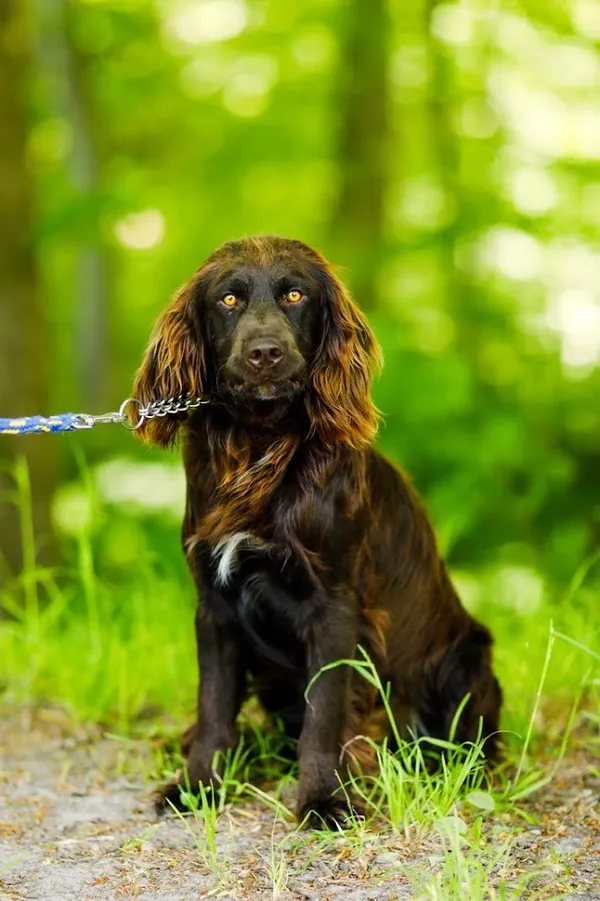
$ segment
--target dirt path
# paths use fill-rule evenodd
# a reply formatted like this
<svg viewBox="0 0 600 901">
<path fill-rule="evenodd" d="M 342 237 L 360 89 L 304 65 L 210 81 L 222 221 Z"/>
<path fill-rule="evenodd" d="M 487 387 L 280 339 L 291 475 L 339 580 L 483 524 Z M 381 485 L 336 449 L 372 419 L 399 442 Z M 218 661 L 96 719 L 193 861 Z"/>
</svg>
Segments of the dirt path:
<svg viewBox="0 0 600 901">
<path fill-rule="evenodd" d="M 442 864 L 443 853 L 437 838 L 411 842 L 396 834 L 367 830 L 361 842 L 349 842 L 343 837 L 319 844 L 318 838 L 295 834 L 293 824 L 275 823 L 273 812 L 248 800 L 229 808 L 219 820 L 214 859 L 207 852 L 200 825 L 169 818 L 157 821 L 149 803 L 149 789 L 142 775 L 148 764 L 147 744 L 124 744 L 72 728 L 60 713 L 51 711 L 4 713 L 0 730 L 0 901 L 88 901 L 138 897 L 144 901 L 186 901 L 209 896 L 256 901 L 274 898 L 314 901 L 374 901 L 426 897 L 414 888 L 416 879 L 425 878 Z M 504 878 L 514 883 L 524 871 L 539 867 L 540 898 L 558 894 L 573 899 L 600 899 L 600 780 L 585 759 L 574 758 L 566 764 L 559 779 L 527 807 L 536 823 L 523 823 Z M 519 820 L 506 819 L 506 829 Z M 521 897 L 535 897 L 527 891 Z"/>
</svg>

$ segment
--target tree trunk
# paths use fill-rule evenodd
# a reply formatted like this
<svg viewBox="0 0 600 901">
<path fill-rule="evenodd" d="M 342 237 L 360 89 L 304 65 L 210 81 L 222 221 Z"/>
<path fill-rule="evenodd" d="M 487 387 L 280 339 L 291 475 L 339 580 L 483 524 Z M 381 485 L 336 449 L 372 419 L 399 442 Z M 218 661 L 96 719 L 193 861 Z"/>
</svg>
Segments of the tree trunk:
<svg viewBox="0 0 600 901">
<path fill-rule="evenodd" d="M 391 26 L 387 15 L 386 0 L 353 0 L 346 16 L 347 28 L 342 44 L 340 56 L 345 67 L 339 98 L 341 117 L 338 157 L 341 174 L 340 193 L 332 216 L 330 245 L 333 260 L 349 268 L 348 279 L 359 302 L 365 309 L 376 305 L 378 267 L 383 257 L 384 227 L 384 204 L 387 186 L 388 118 L 388 39 Z"/>
<path fill-rule="evenodd" d="M 49 370 L 50 344 L 38 290 L 37 268 L 33 245 L 33 182 L 27 163 L 27 130 L 25 106 L 31 59 L 27 42 L 27 32 L 21 0 L 4 0 L 0 6 L 0 211 L 0 415 L 49 414 Z M 0 441 L 0 585 L 22 568 L 24 552 L 31 559 L 33 550 L 29 542 L 22 548 L 18 511 L 12 501 L 16 484 L 9 472 L 12 461 L 21 454 L 26 458 L 30 472 L 34 529 L 42 546 L 50 534 L 50 506 L 56 478 L 53 437 L 44 435 L 23 437 L 5 436 Z"/>
<path fill-rule="evenodd" d="M 485 331 L 489 311 L 486 305 L 481 303 L 480 291 L 466 273 L 457 268 L 456 259 L 459 243 L 469 232 L 482 227 L 482 212 L 487 219 L 489 202 L 482 211 L 481 200 L 466 187 L 461 176 L 461 162 L 460 145 L 452 126 L 452 112 L 455 99 L 452 83 L 451 63 L 432 33 L 432 18 L 443 0 L 426 0 L 424 11 L 424 27 L 430 71 L 430 90 L 427 105 L 430 138 L 433 151 L 433 164 L 436 169 L 440 185 L 455 212 L 452 222 L 442 230 L 439 248 L 440 268 L 444 284 L 446 307 L 456 327 L 456 340 L 462 357 L 469 362 L 475 373 L 479 367 L 479 351 Z M 491 168 L 493 156 L 488 162 Z"/>
<path fill-rule="evenodd" d="M 73 20 L 76 13 L 72 0 L 36 0 L 38 27 L 38 64 L 52 95 L 49 100 L 57 115 L 66 119 L 69 124 L 73 140 L 67 163 L 70 182 L 81 204 L 89 203 L 98 190 L 98 164 L 94 134 L 94 117 L 86 82 L 86 60 L 73 39 Z M 105 392 L 107 369 L 107 281 L 106 262 L 97 238 L 95 225 L 91 224 L 77 241 L 74 288 L 75 304 L 73 359 L 79 395 L 78 403 L 91 409 L 101 409 L 106 401 Z"/>
</svg>

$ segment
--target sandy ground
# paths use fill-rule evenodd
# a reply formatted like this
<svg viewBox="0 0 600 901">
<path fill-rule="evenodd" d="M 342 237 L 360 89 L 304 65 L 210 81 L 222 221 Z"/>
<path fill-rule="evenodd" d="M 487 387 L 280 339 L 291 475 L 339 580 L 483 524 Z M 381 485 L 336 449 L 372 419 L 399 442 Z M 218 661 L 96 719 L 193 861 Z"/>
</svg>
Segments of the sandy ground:
<svg viewBox="0 0 600 901">
<path fill-rule="evenodd" d="M 36 901 L 99 901 L 132 897 L 152 901 L 187 901 L 207 897 L 258 901 L 275 898 L 314 901 L 374 901 L 426 897 L 414 885 L 440 867 L 444 853 L 436 836 L 418 840 L 370 828 L 361 845 L 341 838 L 325 843 L 295 832 L 292 823 L 275 822 L 272 810 L 246 799 L 226 810 L 219 820 L 215 865 L 207 860 L 202 825 L 169 817 L 157 821 L 149 800 L 150 786 L 143 774 L 149 770 L 147 742 L 122 744 L 91 730 L 75 729 L 57 710 L 4 711 L 0 725 L 0 899 Z M 582 752 L 566 761 L 556 781 L 525 805 L 530 821 L 507 815 L 506 828 L 518 822 L 520 831 L 507 868 L 497 875 L 514 884 L 525 871 L 538 870 L 536 894 L 529 888 L 521 896 L 525 898 L 559 896 L 571 899 L 600 899 L 600 784 L 590 755 Z M 279 865 L 280 878 L 273 877 L 273 867 Z M 503 837 L 500 819 L 498 839 Z"/>
</svg>

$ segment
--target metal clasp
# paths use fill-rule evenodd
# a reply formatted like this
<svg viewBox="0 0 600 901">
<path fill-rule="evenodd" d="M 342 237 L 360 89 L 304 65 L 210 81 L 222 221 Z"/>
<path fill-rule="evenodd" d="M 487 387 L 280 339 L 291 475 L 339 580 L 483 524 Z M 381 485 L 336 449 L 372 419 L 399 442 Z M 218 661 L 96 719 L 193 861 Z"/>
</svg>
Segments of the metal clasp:
<svg viewBox="0 0 600 901">
<path fill-rule="evenodd" d="M 83 414 L 76 414 L 76 420 L 73 425 L 77 429 L 90 429 L 99 424 L 118 424 L 124 422 L 124 417 L 120 411 L 96 415 L 81 413 Z"/>
<path fill-rule="evenodd" d="M 127 429 L 131 431 L 135 431 L 141 427 L 145 419 L 143 403 L 136 398 L 131 397 L 124 400 L 119 409 L 120 420 Z M 127 415 L 127 409 L 130 404 L 137 404 L 139 408 L 138 421 L 132 424 Z"/>
</svg>

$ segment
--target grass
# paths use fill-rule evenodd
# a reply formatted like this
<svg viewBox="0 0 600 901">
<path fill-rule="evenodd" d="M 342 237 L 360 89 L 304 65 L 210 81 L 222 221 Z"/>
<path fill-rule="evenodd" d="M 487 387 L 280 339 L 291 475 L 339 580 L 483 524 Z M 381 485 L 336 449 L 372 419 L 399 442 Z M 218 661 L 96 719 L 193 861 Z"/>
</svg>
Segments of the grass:
<svg viewBox="0 0 600 901">
<path fill-rule="evenodd" d="M 274 821 L 268 855 L 264 855 L 264 865 L 266 869 L 269 880 L 272 886 L 272 898 L 277 901 L 285 891 L 289 878 L 289 870 L 286 852 L 286 846 L 288 843 L 288 836 L 276 842 L 275 835 L 275 827 L 276 821 Z"/>
<path fill-rule="evenodd" d="M 295 831 L 288 795 L 297 773 L 284 766 L 279 732 L 266 729 L 253 708 L 247 712 L 242 743 L 226 757 L 223 776 L 215 794 L 188 795 L 190 814 L 182 819 L 195 842 L 199 860 L 221 886 L 226 882 L 227 857 L 217 840 L 222 813 L 241 798 L 257 803 L 272 813 L 271 841 L 260 863 L 275 898 L 284 897 L 291 878 L 324 854 L 346 855 L 355 865 L 374 859 L 376 843 L 390 850 L 410 842 L 436 848 L 441 855 L 435 866 L 407 861 L 402 866 L 416 898 L 441 900 L 536 898 L 535 871 L 510 876 L 510 863 L 522 823 L 534 816 L 522 804 L 555 778 L 576 734 L 596 744 L 600 721 L 600 641 L 593 584 L 597 556 L 582 565 L 564 595 L 526 616 L 493 601 L 477 612 L 495 635 L 497 667 L 506 698 L 503 723 L 509 750 L 505 768 L 489 782 L 482 766 L 481 742 L 462 749 L 447 743 L 445 761 L 439 773 L 429 773 L 420 743 L 400 741 L 397 755 L 378 747 L 379 775 L 371 780 L 356 779 L 346 788 L 363 801 L 367 819 L 355 818 L 344 835 L 333 830 L 304 835 Z M 97 566 L 97 537 L 92 528 L 83 528 L 70 548 L 70 565 L 55 571 L 36 566 L 26 469 L 20 464 L 15 473 L 16 501 L 23 511 L 22 534 L 26 547 L 24 572 L 0 597 L 7 618 L 0 619 L 0 685 L 6 705 L 58 704 L 79 721 L 97 724 L 118 738 L 123 769 L 135 770 L 132 738 L 141 735 L 155 748 L 153 761 L 137 774 L 149 780 L 166 777 L 182 761 L 164 749 L 164 737 L 174 735 L 188 722 L 195 692 L 195 652 L 193 644 L 193 588 L 180 567 L 146 555 L 134 566 L 115 573 Z M 350 663 L 375 685 L 386 702 L 386 691 L 366 656 Z M 385 868 L 375 868 L 369 878 L 386 880 Z M 600 775 L 591 758 L 589 773 Z M 123 850 L 135 850 L 135 839 Z"/>
<path fill-rule="evenodd" d="M 224 799 L 224 791 L 216 795 L 202 785 L 197 786 L 199 790 L 192 792 L 188 784 L 188 789 L 181 794 L 191 815 L 192 822 L 197 826 L 201 824 L 201 828 L 193 828 L 188 818 L 173 806 L 173 811 L 185 826 L 191 836 L 202 861 L 220 885 L 225 882 L 227 869 L 217 850 L 217 825 L 220 809 L 219 796 Z"/>
<path fill-rule="evenodd" d="M 412 874 L 412 883 L 419 897 L 433 901 L 463 901 L 467 898 L 513 901 L 522 898 L 535 876 L 535 872 L 524 874 L 511 885 L 502 878 L 494 878 L 494 874 L 503 874 L 507 868 L 514 842 L 511 837 L 495 846 L 485 836 L 480 817 L 469 827 L 463 819 L 455 816 L 436 822 L 436 830 L 440 837 L 444 854 L 442 865 L 438 873 L 425 881 L 420 873 Z"/>
</svg>

